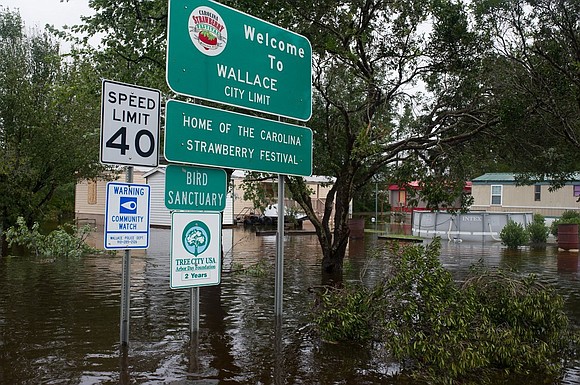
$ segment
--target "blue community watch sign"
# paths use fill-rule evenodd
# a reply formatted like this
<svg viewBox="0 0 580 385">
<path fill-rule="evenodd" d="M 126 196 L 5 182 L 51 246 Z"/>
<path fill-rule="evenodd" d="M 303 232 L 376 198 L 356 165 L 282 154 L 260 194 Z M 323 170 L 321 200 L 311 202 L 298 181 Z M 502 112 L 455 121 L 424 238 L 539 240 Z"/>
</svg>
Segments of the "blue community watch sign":
<svg viewBox="0 0 580 385">
<path fill-rule="evenodd" d="M 150 200 L 150 186 L 145 184 L 138 184 L 114 182 L 107 183 L 106 200 L 105 243 L 104 245 L 105 249 L 137 249 L 148 248 L 150 229 L 149 222 Z"/>
</svg>

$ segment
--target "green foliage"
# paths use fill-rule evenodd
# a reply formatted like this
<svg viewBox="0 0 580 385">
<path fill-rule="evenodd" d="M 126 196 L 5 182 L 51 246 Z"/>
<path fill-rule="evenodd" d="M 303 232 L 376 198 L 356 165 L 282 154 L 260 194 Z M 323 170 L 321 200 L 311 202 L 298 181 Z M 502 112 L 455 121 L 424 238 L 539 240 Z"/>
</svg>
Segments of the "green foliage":
<svg viewBox="0 0 580 385">
<path fill-rule="evenodd" d="M 541 244 L 546 243 L 548 236 L 550 233 L 550 228 L 545 225 L 545 218 L 540 214 L 534 214 L 532 223 L 528 225 L 526 229 L 527 229 L 531 243 L 534 244 Z"/>
<path fill-rule="evenodd" d="M 262 213 L 266 207 L 277 202 L 276 198 L 278 190 L 278 183 L 273 175 L 255 172 L 249 172 L 245 175 L 242 187 L 244 194 L 243 199 L 252 202 L 255 209 L 259 209 Z"/>
<path fill-rule="evenodd" d="M 308 125 L 313 131 L 313 174 L 334 177 L 333 187 L 327 195 L 323 213 L 317 212 L 311 199 L 297 178 L 287 178 L 289 189 L 316 226 L 323 254 L 325 272 L 340 272 L 348 238 L 348 213 L 353 197 L 379 173 L 388 174 L 407 161 L 415 159 L 426 175 L 445 173 L 447 183 L 456 175 L 464 185 L 466 172 L 465 161 L 450 162 L 448 154 L 463 154 L 462 144 L 481 134 L 493 133 L 494 116 L 483 109 L 489 95 L 478 79 L 488 35 L 474 27 L 463 3 L 447 0 L 434 2 L 400 1 L 341 2 L 329 1 L 283 0 L 272 2 L 241 0 L 224 0 L 225 4 L 309 37 L 313 52 L 313 113 Z M 166 90 L 165 79 L 165 42 L 167 27 L 167 1 L 157 0 L 147 2 L 95 0 L 90 3 L 95 12 L 73 30 L 102 36 L 103 50 L 93 54 L 93 61 L 102 74 L 110 74 L 113 79 Z M 429 189 L 439 207 L 448 200 L 454 189 Z M 253 196 L 258 208 L 265 197 L 259 189 L 247 189 L 246 194 Z M 433 22 L 433 30 L 424 29 L 424 25 Z M 427 91 L 414 86 L 427 83 Z"/>
<path fill-rule="evenodd" d="M 579 143 L 576 139 L 580 133 L 580 105 L 577 101 L 577 96 L 580 92 L 580 73 L 578 69 L 578 40 L 580 36 L 577 22 L 580 8 L 577 0 L 496 0 L 473 2 L 474 14 L 481 22 L 480 27 L 488 30 L 503 49 L 487 62 L 488 74 L 487 84 L 494 97 L 494 109 L 502 121 L 498 130 L 499 135 L 494 137 L 495 153 L 511 166 L 511 172 L 516 170 L 526 172 L 537 179 L 546 178 L 553 187 L 561 187 L 580 166 L 578 156 Z"/>
<path fill-rule="evenodd" d="M 402 362 L 409 362 L 416 372 L 434 378 L 441 376 L 457 377 L 483 366 L 481 352 L 465 348 L 476 326 L 477 305 L 467 293 L 462 293 L 453 280 L 450 273 L 444 269 L 438 259 L 440 248 L 439 239 L 424 248 L 419 246 L 406 248 L 394 251 L 393 266 L 393 277 L 387 282 L 388 302 L 384 341 L 395 358 Z"/>
<path fill-rule="evenodd" d="M 565 311 L 563 298 L 552 289 L 540 282 L 536 276 L 518 277 L 503 271 L 491 271 L 485 270 L 474 271 L 473 276 L 464 283 L 463 289 L 472 292 L 481 308 L 478 335 L 474 335 L 477 346 L 484 351 L 492 367 L 509 369 L 517 372 L 536 371 L 552 374 L 557 374 L 561 368 L 561 358 L 569 355 L 578 342 L 578 336 L 571 331 Z"/>
<path fill-rule="evenodd" d="M 566 210 L 561 217 L 553 221 L 551 225 L 550 230 L 551 234 L 556 237 L 558 236 L 558 224 L 580 224 L 580 211 Z"/>
<path fill-rule="evenodd" d="M 11 226 L 6 232 L 6 238 L 9 247 L 16 245 L 25 247 L 28 251 L 36 256 L 51 257 L 79 257 L 86 254 L 99 252 L 99 250 L 92 248 L 85 243 L 86 238 L 93 229 L 91 226 L 87 225 L 77 228 L 71 225 L 60 226 L 55 230 L 51 231 L 48 235 L 44 235 L 39 232 L 39 225 L 36 221 L 29 229 L 23 217 L 18 217 L 16 226 Z"/>
<path fill-rule="evenodd" d="M 440 240 L 436 239 L 427 246 L 394 247 L 392 251 L 392 269 L 385 281 L 370 289 L 360 286 L 325 290 L 319 296 L 319 305 L 315 308 L 314 321 L 323 339 L 334 341 L 364 342 L 372 339 L 383 344 L 389 353 L 402 364 L 402 370 L 419 379 L 433 383 L 455 383 L 484 376 L 495 371 L 522 373 L 540 373 L 558 378 L 564 359 L 572 357 L 578 348 L 579 337 L 570 327 L 564 308 L 563 298 L 533 275 L 522 277 L 505 271 L 484 269 L 482 265 L 474 266 L 466 280 L 461 284 L 456 283 L 449 272 L 439 262 Z"/>
<path fill-rule="evenodd" d="M 90 16 L 82 17 L 82 24 L 71 27 L 71 31 L 83 36 L 83 40 L 79 41 L 72 36 L 67 37 L 76 43 L 77 50 L 76 54 L 90 58 L 98 72 L 105 78 L 158 89 L 167 95 L 169 91 L 165 78 L 165 63 L 168 1 L 159 0 L 134 2 L 129 0 L 122 0 L 112 3 L 107 0 L 91 0 L 90 5 L 94 12 Z M 101 43 L 98 51 L 82 44 L 91 36 L 98 36 Z"/>
<path fill-rule="evenodd" d="M 99 111 L 100 79 L 93 70 L 90 62 L 65 60 L 59 53 L 59 44 L 47 33 L 32 29 L 26 29 L 18 14 L 0 8 L 0 98 L 0 192 L 0 227 L 6 228 L 15 224 L 18 217 L 22 215 L 30 226 L 35 221 L 41 221 L 48 215 L 59 217 L 61 209 L 71 210 L 61 199 L 64 192 L 65 201 L 72 202 L 75 182 L 82 179 L 97 177 L 103 168 L 99 161 Z"/>
<path fill-rule="evenodd" d="M 577 30 L 576 22 L 577 0 L 563 0 L 553 7 L 552 0 L 436 1 L 332 1 L 280 0 L 273 2 L 245 0 L 223 0 L 225 4 L 309 37 L 313 51 L 313 114 L 308 124 L 313 132 L 313 174 L 335 177 L 334 187 L 327 195 L 324 213 L 316 213 L 308 196 L 298 196 L 298 189 L 290 188 L 306 213 L 313 217 L 323 254 L 325 271 L 340 271 L 348 238 L 347 223 L 349 206 L 355 196 L 379 173 L 389 176 L 399 173 L 403 182 L 424 181 L 424 197 L 430 208 L 448 207 L 461 192 L 465 181 L 492 168 L 501 169 L 510 165 L 513 171 L 565 172 L 578 169 L 578 111 Z M 165 81 L 165 43 L 167 27 L 167 1 L 95 0 L 90 2 L 95 12 L 72 30 L 103 38 L 102 50 L 89 50 L 91 61 L 104 77 L 169 91 Z M 249 191 L 259 202 L 263 196 L 259 190 Z M 463 199 L 462 207 L 470 203 Z"/>
<path fill-rule="evenodd" d="M 530 237 L 529 233 L 525 227 L 519 223 L 512 220 L 508 220 L 508 222 L 503 228 L 500 233 L 500 237 L 504 245 L 511 249 L 516 249 L 521 246 L 526 245 L 530 241 Z"/>
<path fill-rule="evenodd" d="M 351 285 L 343 288 L 329 287 L 324 288 L 319 294 L 317 304 L 316 315 L 313 320 L 317 327 L 322 339 L 329 342 L 345 341 L 358 342 L 365 342 L 371 339 L 373 331 L 372 325 L 375 307 L 373 303 L 378 293 L 375 293 L 363 286 Z"/>
</svg>

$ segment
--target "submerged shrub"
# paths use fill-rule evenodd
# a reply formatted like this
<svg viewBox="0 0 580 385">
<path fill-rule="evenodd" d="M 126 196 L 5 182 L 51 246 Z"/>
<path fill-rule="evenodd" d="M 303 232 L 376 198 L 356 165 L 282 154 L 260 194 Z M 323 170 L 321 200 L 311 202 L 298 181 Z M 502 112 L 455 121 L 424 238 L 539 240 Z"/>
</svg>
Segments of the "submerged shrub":
<svg viewBox="0 0 580 385">
<path fill-rule="evenodd" d="M 85 254 L 100 252 L 100 251 L 89 246 L 85 241 L 88 235 L 92 230 L 91 226 L 87 225 L 77 228 L 69 224 L 60 226 L 45 236 L 39 232 L 39 224 L 35 222 L 29 229 L 23 218 L 19 217 L 16 225 L 9 228 L 6 232 L 6 238 L 9 247 L 16 245 L 25 247 L 28 251 L 36 256 L 53 257 L 78 257 Z"/>
<path fill-rule="evenodd" d="M 561 217 L 552 222 L 550 230 L 551 234 L 556 237 L 558 236 L 558 224 L 580 224 L 580 212 L 571 210 L 565 210 Z"/>
<path fill-rule="evenodd" d="M 485 353 L 491 367 L 506 368 L 519 372 L 537 371 L 556 375 L 561 368 L 560 358 L 571 353 L 571 343 L 577 343 L 577 338 L 569 327 L 569 321 L 564 309 L 564 299 L 551 288 L 541 283 L 535 275 L 522 277 L 500 270 L 489 270 L 483 269 L 473 273 L 471 277 L 464 283 L 463 287 L 472 291 L 483 312 L 481 317 L 481 325 L 474 341 Z"/>
<path fill-rule="evenodd" d="M 508 220 L 508 222 L 500 232 L 500 237 L 504 245 L 511 249 L 515 249 L 521 246 L 528 244 L 529 240 L 529 235 L 524 226 L 512 220 Z"/>
<path fill-rule="evenodd" d="M 260 277 L 264 277 L 268 274 L 269 268 L 268 263 L 266 258 L 263 258 L 255 263 L 246 267 L 240 263 L 234 263 L 232 267 L 232 272 L 238 274 L 244 274 L 249 276 Z"/>
<path fill-rule="evenodd" d="M 316 313 L 313 320 L 317 328 L 322 339 L 329 342 L 349 341 L 354 342 L 365 342 L 371 339 L 373 332 L 373 322 L 375 307 L 374 299 L 376 293 L 362 286 L 356 285 L 350 285 L 342 288 L 330 287 L 323 287 L 319 293 L 315 311 Z"/>
<path fill-rule="evenodd" d="M 315 311 L 314 322 L 323 338 L 335 341 L 351 341 L 364 342 L 373 339 L 381 343 L 391 355 L 402 365 L 403 371 L 431 382 L 452 382 L 497 370 L 522 373 L 532 372 L 558 376 L 564 358 L 572 356 L 577 346 L 578 337 L 569 326 L 562 297 L 532 275 L 523 277 L 500 270 L 488 270 L 480 266 L 474 267 L 464 283 L 458 285 L 439 260 L 440 240 L 436 239 L 426 247 L 415 245 L 393 249 L 392 268 L 385 280 L 371 289 L 359 286 L 323 291 L 319 300 L 321 304 Z"/>
<path fill-rule="evenodd" d="M 546 243 L 548 236 L 550 233 L 550 228 L 545 225 L 545 218 L 540 214 L 534 214 L 532 223 L 526 227 L 530 240 L 531 244 L 539 244 Z"/>
</svg>

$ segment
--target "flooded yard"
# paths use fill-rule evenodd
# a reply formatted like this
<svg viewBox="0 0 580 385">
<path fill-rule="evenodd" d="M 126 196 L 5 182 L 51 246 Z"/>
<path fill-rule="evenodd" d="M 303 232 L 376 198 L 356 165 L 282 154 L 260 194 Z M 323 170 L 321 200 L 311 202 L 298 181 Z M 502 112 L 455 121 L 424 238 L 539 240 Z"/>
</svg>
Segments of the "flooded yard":
<svg viewBox="0 0 580 385">
<path fill-rule="evenodd" d="M 273 235 L 259 236 L 253 231 L 240 228 L 224 229 L 225 255 L 221 285 L 200 288 L 200 333 L 192 340 L 189 329 L 190 289 L 171 290 L 169 280 L 169 229 L 152 229 L 150 247 L 147 251 L 132 251 L 130 346 L 124 354 L 119 350 L 119 320 L 121 288 L 122 254 L 91 256 L 78 259 L 43 259 L 27 257 L 6 257 L 0 260 L 0 384 L 332 384 L 410 384 L 414 382 L 393 375 L 398 369 L 378 352 L 365 348 L 321 343 L 310 331 L 307 318 L 313 299 L 307 289 L 320 284 L 320 251 L 315 235 L 287 235 L 285 243 L 284 292 L 284 314 L 281 325 L 274 318 L 274 265 L 277 239 Z M 580 326 L 579 256 L 577 252 L 560 252 L 552 244 L 541 250 L 524 249 L 509 252 L 499 243 L 443 242 L 441 260 L 459 281 L 468 271 L 470 266 L 481 259 L 485 265 L 516 269 L 521 272 L 538 274 L 542 280 L 555 286 L 566 302 L 567 311 L 573 323 Z M 367 260 L 366 252 L 386 243 L 374 234 L 365 234 L 365 239 L 350 241 L 345 279 L 359 279 L 363 270 L 368 283 L 381 278 L 386 261 L 382 259 Z M 544 383 L 542 378 L 499 378 L 497 383 L 514 384 Z M 560 384 L 576 384 L 580 382 L 580 367 L 568 369 Z M 242 274 L 237 270 L 253 266 L 264 274 Z"/>
</svg>

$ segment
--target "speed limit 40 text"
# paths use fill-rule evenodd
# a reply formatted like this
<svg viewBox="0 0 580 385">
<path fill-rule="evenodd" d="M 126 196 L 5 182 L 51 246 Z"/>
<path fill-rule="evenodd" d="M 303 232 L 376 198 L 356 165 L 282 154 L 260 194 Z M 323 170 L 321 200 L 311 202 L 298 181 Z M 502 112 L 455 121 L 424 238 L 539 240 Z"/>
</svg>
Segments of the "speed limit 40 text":
<svg viewBox="0 0 580 385">
<path fill-rule="evenodd" d="M 148 125 L 151 114 L 146 112 L 136 111 L 134 109 L 154 111 L 157 109 L 157 105 L 156 100 L 132 94 L 130 95 L 113 91 L 109 91 L 107 101 L 112 105 L 119 105 L 119 109 L 115 107 L 112 112 L 112 118 L 114 121 Z M 128 109 L 122 107 L 130 107 Z"/>
</svg>

